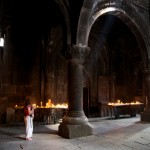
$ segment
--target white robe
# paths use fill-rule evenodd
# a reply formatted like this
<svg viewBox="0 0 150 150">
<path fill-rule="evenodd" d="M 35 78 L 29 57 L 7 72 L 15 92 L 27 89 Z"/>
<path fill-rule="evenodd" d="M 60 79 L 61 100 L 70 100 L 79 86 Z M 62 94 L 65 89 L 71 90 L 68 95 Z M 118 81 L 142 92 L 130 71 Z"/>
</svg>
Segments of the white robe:
<svg viewBox="0 0 150 150">
<path fill-rule="evenodd" d="M 26 138 L 31 138 L 33 135 L 33 118 L 29 116 L 25 116 L 24 119 L 26 131 Z"/>
</svg>

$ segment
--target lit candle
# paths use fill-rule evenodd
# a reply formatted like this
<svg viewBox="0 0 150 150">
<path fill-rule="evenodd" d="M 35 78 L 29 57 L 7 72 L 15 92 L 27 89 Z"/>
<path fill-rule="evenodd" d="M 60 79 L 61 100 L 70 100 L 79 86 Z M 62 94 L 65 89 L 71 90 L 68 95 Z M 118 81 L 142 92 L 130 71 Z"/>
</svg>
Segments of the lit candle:
<svg viewBox="0 0 150 150">
<path fill-rule="evenodd" d="M 36 104 L 33 104 L 33 108 L 35 109 L 36 108 Z"/>
</svg>

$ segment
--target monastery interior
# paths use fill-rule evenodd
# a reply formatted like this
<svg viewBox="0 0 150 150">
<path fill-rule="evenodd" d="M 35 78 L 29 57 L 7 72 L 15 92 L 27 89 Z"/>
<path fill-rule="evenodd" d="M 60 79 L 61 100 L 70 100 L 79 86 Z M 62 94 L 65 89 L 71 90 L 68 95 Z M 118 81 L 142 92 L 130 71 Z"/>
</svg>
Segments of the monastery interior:
<svg viewBox="0 0 150 150">
<path fill-rule="evenodd" d="M 90 117 L 108 117 L 110 113 L 107 106 L 109 102 L 115 102 L 120 99 L 123 103 L 129 103 L 135 101 L 149 105 L 150 92 L 149 73 L 150 30 L 149 25 L 150 21 L 149 17 L 150 9 L 148 0 L 135 0 L 131 1 L 109 0 L 74 0 L 76 1 L 66 0 L 59 1 L 57 0 L 33 1 L 5 0 L 0 0 L 0 28 L 1 36 L 4 37 L 4 47 L 0 47 L 0 123 L 5 123 L 6 108 L 24 104 L 23 99 L 25 95 L 29 96 L 33 103 L 40 104 L 41 100 L 45 106 L 48 99 L 51 99 L 54 104 L 61 103 L 68 103 L 68 112 L 60 130 L 60 135 L 66 137 L 63 132 L 63 126 L 68 123 L 70 126 L 69 118 L 74 118 L 73 124 L 79 122 L 75 118 L 82 116 L 83 118 Z M 91 132 L 86 132 L 83 136 Z M 88 124 L 86 120 L 84 124 Z"/>
</svg>

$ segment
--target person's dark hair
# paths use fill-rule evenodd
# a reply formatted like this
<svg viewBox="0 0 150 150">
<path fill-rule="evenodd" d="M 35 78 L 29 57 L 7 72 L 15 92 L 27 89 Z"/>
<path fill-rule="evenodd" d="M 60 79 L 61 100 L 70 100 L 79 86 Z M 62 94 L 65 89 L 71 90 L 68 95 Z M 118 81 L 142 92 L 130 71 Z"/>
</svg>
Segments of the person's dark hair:
<svg viewBox="0 0 150 150">
<path fill-rule="evenodd" d="M 31 105 L 31 102 L 29 98 L 26 98 L 25 101 L 25 106 Z"/>
</svg>

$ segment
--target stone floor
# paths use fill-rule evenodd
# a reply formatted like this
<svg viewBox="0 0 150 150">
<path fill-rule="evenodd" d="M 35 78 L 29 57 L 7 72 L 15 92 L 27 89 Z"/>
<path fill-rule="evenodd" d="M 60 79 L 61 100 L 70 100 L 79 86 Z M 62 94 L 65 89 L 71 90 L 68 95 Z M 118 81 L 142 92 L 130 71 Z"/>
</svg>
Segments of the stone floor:
<svg viewBox="0 0 150 150">
<path fill-rule="evenodd" d="M 25 130 L 23 125 L 11 126 L 4 125 L 0 125 L 0 150 L 150 150 L 150 123 L 145 123 L 140 121 L 140 115 L 132 118 L 125 117 L 127 118 L 112 119 L 106 118 L 108 119 L 96 118 L 88 118 L 93 127 L 93 135 L 85 137 L 78 138 L 72 139 L 65 139 L 59 136 L 58 135 L 58 124 L 52 125 L 38 125 L 34 123 L 34 136 L 32 141 L 24 141 L 24 130 Z"/>
</svg>

